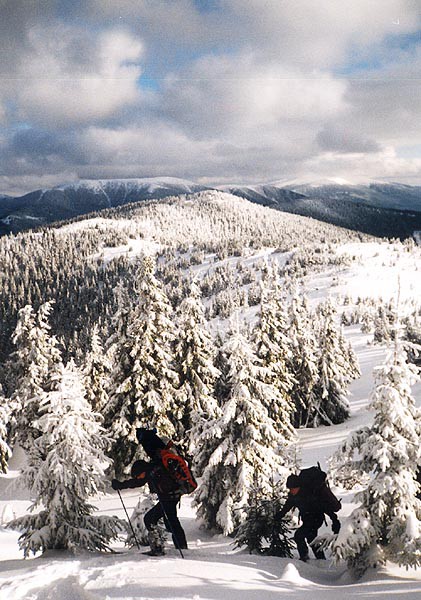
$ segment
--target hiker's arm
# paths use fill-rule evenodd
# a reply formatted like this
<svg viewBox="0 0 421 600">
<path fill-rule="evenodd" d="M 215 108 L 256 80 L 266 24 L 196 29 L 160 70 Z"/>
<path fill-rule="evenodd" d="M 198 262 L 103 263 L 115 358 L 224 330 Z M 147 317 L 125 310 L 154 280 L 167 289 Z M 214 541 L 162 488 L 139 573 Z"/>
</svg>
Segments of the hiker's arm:
<svg viewBox="0 0 421 600">
<path fill-rule="evenodd" d="M 142 487 L 146 482 L 146 478 L 140 479 L 136 478 L 132 478 L 124 481 L 120 481 L 116 479 L 113 479 L 111 484 L 113 489 L 116 490 L 133 488 Z"/>
<path fill-rule="evenodd" d="M 288 494 L 288 498 L 280 512 L 276 516 L 280 519 L 284 518 L 287 513 L 293 508 L 295 507 L 294 499 L 293 496 L 289 495 Z"/>
<path fill-rule="evenodd" d="M 332 530 L 332 532 L 335 534 L 339 533 L 341 526 L 340 522 L 336 514 L 334 513 L 326 513 L 332 521 L 332 526 L 331 524 Z"/>
</svg>

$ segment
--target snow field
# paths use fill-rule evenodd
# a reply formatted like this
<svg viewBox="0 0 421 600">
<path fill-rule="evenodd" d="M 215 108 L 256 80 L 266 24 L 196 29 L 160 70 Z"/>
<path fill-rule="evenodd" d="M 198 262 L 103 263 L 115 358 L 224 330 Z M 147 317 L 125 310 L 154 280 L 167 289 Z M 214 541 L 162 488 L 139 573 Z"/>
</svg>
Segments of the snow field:
<svg viewBox="0 0 421 600">
<path fill-rule="evenodd" d="M 295 560 L 255 556 L 232 548 L 231 539 L 221 535 L 212 536 L 200 529 L 188 497 L 183 497 L 180 515 L 190 545 L 184 561 L 168 542 L 168 555 L 162 558 L 148 558 L 134 549 L 124 553 L 111 555 L 85 554 L 73 556 L 57 552 L 24 561 L 17 545 L 18 533 L 0 528 L 0 600 L 96 600 L 100 599 L 137 600 L 271 600 L 276 598 L 324 600 L 333 598 L 367 600 L 412 600 L 421 597 L 421 573 L 412 569 L 405 570 L 390 564 L 378 571 L 370 571 L 358 582 L 352 581 L 344 565 L 334 566 L 329 562 L 312 560 L 306 565 Z M 419 256 L 401 255 L 395 266 L 394 248 L 382 243 L 347 245 L 341 250 L 349 254 L 359 254 L 361 261 L 339 272 L 332 270 L 306 279 L 307 290 L 313 302 L 330 295 L 374 296 L 385 299 L 396 297 L 398 273 L 400 277 L 401 300 L 421 298 L 421 282 L 417 272 L 421 262 Z M 303 467 L 320 462 L 323 469 L 329 457 L 348 433 L 370 422 L 371 416 L 366 408 L 373 385 L 372 369 L 383 362 L 386 348 L 367 344 L 371 336 L 361 334 L 358 326 L 344 328 L 359 359 L 362 376 L 351 384 L 351 418 L 341 425 L 299 431 L 298 435 Z M 12 516 L 25 514 L 29 503 L 23 490 L 13 490 L 11 484 L 18 474 L 22 456 L 13 456 L 11 473 L 0 477 L 0 525 L 4 525 Z M 116 492 L 93 500 L 98 513 L 125 517 Z M 343 522 L 354 507 L 351 501 L 354 493 L 336 489 L 338 496 L 342 498 L 343 506 L 340 517 Z M 137 494 L 128 491 L 122 494 L 130 515 L 137 502 Z M 421 384 L 412 390 L 417 404 L 421 406 Z M 124 550 L 122 543 L 114 549 Z"/>
</svg>

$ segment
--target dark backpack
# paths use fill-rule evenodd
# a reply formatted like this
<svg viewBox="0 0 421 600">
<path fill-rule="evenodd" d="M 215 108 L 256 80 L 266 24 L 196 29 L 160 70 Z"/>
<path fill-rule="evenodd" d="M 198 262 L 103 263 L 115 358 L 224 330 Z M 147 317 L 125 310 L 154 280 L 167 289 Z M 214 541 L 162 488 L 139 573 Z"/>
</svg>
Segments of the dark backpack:
<svg viewBox="0 0 421 600">
<path fill-rule="evenodd" d="M 327 481 L 327 476 L 318 463 L 318 465 L 301 470 L 298 476 L 300 480 L 300 486 L 303 491 L 314 496 L 316 501 L 320 502 L 320 506 L 324 513 L 330 514 L 338 512 L 342 507 L 340 501 L 332 492 Z"/>
<path fill-rule="evenodd" d="M 191 494 L 197 487 L 197 483 L 194 478 L 187 461 L 178 453 L 171 442 L 169 442 L 164 449 L 158 451 L 163 467 L 165 468 L 173 480 L 177 483 L 178 491 L 182 494 Z"/>
</svg>

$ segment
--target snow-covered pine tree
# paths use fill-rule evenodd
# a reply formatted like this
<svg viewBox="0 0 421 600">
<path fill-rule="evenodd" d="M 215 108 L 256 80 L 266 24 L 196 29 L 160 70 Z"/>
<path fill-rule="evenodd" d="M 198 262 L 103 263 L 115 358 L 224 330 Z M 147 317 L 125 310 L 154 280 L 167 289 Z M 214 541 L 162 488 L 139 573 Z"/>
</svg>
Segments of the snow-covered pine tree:
<svg viewBox="0 0 421 600">
<path fill-rule="evenodd" d="M 221 333 L 219 331 L 215 338 L 215 345 L 216 351 L 214 364 L 219 374 L 215 382 L 214 393 L 216 401 L 216 408 L 214 416 L 206 420 L 206 427 L 201 427 L 201 433 L 196 442 L 196 448 L 192 459 L 194 472 L 197 477 L 201 477 L 205 468 L 209 464 L 209 459 L 215 449 L 219 446 L 220 442 L 213 429 L 213 425 L 217 423 L 222 414 L 221 408 L 227 400 L 230 394 L 229 373 L 229 366 L 227 363 L 224 350 L 224 341 Z"/>
<path fill-rule="evenodd" d="M 266 407 L 270 416 L 282 431 L 284 421 L 291 421 L 294 406 L 290 399 L 290 394 L 294 381 L 290 368 L 291 358 L 290 342 L 285 332 L 287 320 L 284 309 L 285 299 L 282 295 L 278 279 L 270 280 L 271 288 L 266 287 L 262 282 L 262 297 L 259 322 L 254 330 L 254 340 L 256 347 L 256 354 L 260 362 L 261 366 L 265 368 L 267 375 L 266 382 L 274 386 L 278 392 L 277 397 L 272 399 Z M 280 405 L 274 401 L 281 399 Z"/>
<path fill-rule="evenodd" d="M 419 350 L 421 347 L 421 308 L 417 307 L 416 308 L 413 313 L 406 318 L 404 322 L 404 328 L 403 335 L 409 344 L 408 351 L 408 359 L 419 366 L 421 365 L 421 353 Z"/>
<path fill-rule="evenodd" d="M 224 350 L 224 337 L 220 330 L 218 331 L 214 339 L 215 349 L 215 356 L 214 363 L 219 373 L 218 377 L 215 382 L 215 396 L 217 401 L 217 405 L 219 406 L 223 405 L 229 395 L 228 374 L 228 367 Z"/>
<path fill-rule="evenodd" d="M 141 492 L 138 502 L 133 511 L 130 517 L 130 522 L 133 529 L 129 528 L 127 537 L 125 542 L 127 546 L 132 547 L 136 546 L 136 541 L 141 545 L 147 546 L 149 545 L 148 532 L 144 523 L 144 516 L 156 503 L 156 499 L 150 494 L 145 494 Z M 165 543 L 165 538 L 163 538 L 161 543 Z M 134 530 L 136 538 L 132 535 Z"/>
<path fill-rule="evenodd" d="M 287 519 L 281 519 L 277 517 L 286 500 L 284 488 L 272 481 L 272 488 L 269 494 L 263 493 L 257 481 L 251 492 L 244 522 L 240 524 L 235 533 L 235 546 L 240 548 L 245 546 L 250 552 L 269 556 L 292 557 L 292 550 L 294 545 L 290 537 L 290 530 Z"/>
<path fill-rule="evenodd" d="M 319 358 L 319 347 L 312 323 L 312 319 L 308 308 L 306 296 L 294 294 L 289 307 L 290 321 L 289 333 L 292 352 L 290 363 L 290 368 L 293 375 L 293 384 L 290 394 L 294 407 L 293 423 L 295 427 L 310 426 L 314 425 L 315 414 L 312 407 L 316 405 L 316 384 L 319 378 L 318 366 Z"/>
<path fill-rule="evenodd" d="M 373 426 L 363 428 L 351 434 L 331 460 L 331 471 L 338 482 L 357 473 L 365 483 L 364 489 L 355 495 L 355 502 L 360 505 L 353 511 L 338 537 L 329 542 L 334 556 L 337 560 L 344 559 L 357 575 L 364 573 L 367 568 L 382 564 L 387 560 L 406 566 L 421 566 L 421 502 L 417 497 L 418 485 L 416 481 L 418 466 L 421 462 L 421 424 L 419 411 L 411 394 L 411 385 L 420 378 L 417 368 L 407 363 L 407 356 L 401 342 L 395 341 L 395 351 L 390 353 L 384 365 L 374 370 L 375 386 L 371 399 L 370 407 L 374 412 Z"/>
<path fill-rule="evenodd" d="M 373 338 L 375 343 L 386 344 L 390 343 L 393 338 L 395 325 L 394 324 L 394 315 L 386 305 L 382 304 L 377 308 L 377 314 L 374 319 L 374 333 Z"/>
<path fill-rule="evenodd" d="M 40 306 L 36 314 L 30 304 L 19 311 L 18 321 L 13 337 L 16 350 L 12 355 L 12 362 L 15 375 L 16 387 L 11 397 L 12 423 L 17 442 L 27 451 L 40 433 L 35 425 L 39 412 L 39 403 L 43 393 L 54 389 L 55 375 L 62 369 L 61 355 L 56 338 L 50 334 L 49 316 L 52 310 L 52 303 L 48 302 Z"/>
<path fill-rule="evenodd" d="M 340 347 L 338 332 L 334 320 L 332 311 L 328 307 L 320 311 L 319 341 L 320 349 L 318 364 L 319 379 L 313 389 L 314 403 L 307 409 L 312 416 L 311 421 L 312 426 L 327 425 L 342 423 L 348 418 L 350 413 L 348 396 L 349 369 Z"/>
<path fill-rule="evenodd" d="M 81 375 L 71 362 L 55 378 L 55 390 L 44 394 L 39 409 L 39 417 L 34 425 L 41 434 L 34 441 L 28 452 L 28 463 L 21 473 L 22 482 L 34 499 L 30 511 L 41 508 L 37 514 L 26 515 L 11 522 L 8 527 L 22 531 L 19 544 L 26 558 L 30 553 L 44 552 L 49 549 L 88 550 L 108 550 L 110 541 L 116 538 L 121 531 L 125 530 L 125 523 L 113 517 L 92 515 L 94 508 L 87 499 L 104 490 L 104 471 L 110 462 L 103 453 L 109 441 L 99 422 L 99 415 L 94 414 L 86 398 Z"/>
<path fill-rule="evenodd" d="M 215 346 L 210 334 L 207 330 L 203 304 L 200 299 L 200 291 L 194 281 L 191 285 L 190 294 L 181 304 L 179 309 L 178 332 L 175 348 L 175 362 L 179 377 L 180 384 L 179 395 L 183 405 L 183 411 L 180 417 L 178 433 L 179 437 L 188 436 L 186 440 L 189 454 L 194 456 L 197 442 L 209 420 L 215 418 L 217 410 L 217 402 L 214 395 L 215 382 L 220 373 L 214 365 Z"/>
<path fill-rule="evenodd" d="M 177 393 L 178 377 L 173 367 L 172 344 L 174 340 L 174 326 L 172 320 L 172 309 L 160 283 L 154 275 L 154 260 L 147 256 L 142 260 L 136 275 L 137 302 L 126 318 L 125 312 L 121 311 L 121 322 L 122 338 L 115 341 L 114 350 L 116 364 L 111 377 L 109 409 L 106 413 L 106 422 L 109 428 L 113 442 L 111 453 L 117 478 L 123 474 L 127 465 L 131 463 L 137 450 L 136 428 L 140 426 L 155 426 L 162 434 L 173 438 L 181 413 Z"/>
<path fill-rule="evenodd" d="M 111 370 L 111 363 L 108 356 L 104 351 L 103 345 L 99 335 L 98 326 L 94 325 L 91 333 L 90 350 L 87 355 L 83 371 L 84 379 L 84 383 L 86 390 L 86 397 L 92 407 L 93 411 L 101 413 L 106 407 L 108 403 L 108 389 Z"/>
<path fill-rule="evenodd" d="M 279 394 L 274 387 L 264 382 L 266 373 L 262 367 L 256 365 L 257 358 L 253 352 L 249 342 L 236 327 L 228 336 L 224 346 L 224 353 L 228 367 L 228 396 L 221 410 L 221 415 L 210 423 L 199 443 L 202 456 L 208 457 L 201 482 L 195 495 L 198 517 L 202 519 L 207 528 L 221 530 L 226 534 L 231 534 L 244 519 L 246 515 L 245 511 L 253 484 L 257 476 L 263 491 L 269 490 L 272 473 L 287 472 L 287 448 L 295 436 L 289 420 L 284 423 L 283 436 L 276 428 L 265 407 L 271 398 Z"/>
<path fill-rule="evenodd" d="M 3 393 L 2 387 L 0 384 L 0 473 L 4 473 L 8 471 L 7 470 L 8 461 L 11 455 L 11 450 L 8 444 L 8 429 L 10 416 L 10 412 L 8 403 Z"/>
<path fill-rule="evenodd" d="M 350 382 L 360 377 L 361 373 L 360 367 L 357 355 L 354 351 L 351 343 L 347 341 L 342 331 L 339 331 L 339 346 L 343 357 L 346 369 L 345 372 L 346 381 Z"/>
</svg>

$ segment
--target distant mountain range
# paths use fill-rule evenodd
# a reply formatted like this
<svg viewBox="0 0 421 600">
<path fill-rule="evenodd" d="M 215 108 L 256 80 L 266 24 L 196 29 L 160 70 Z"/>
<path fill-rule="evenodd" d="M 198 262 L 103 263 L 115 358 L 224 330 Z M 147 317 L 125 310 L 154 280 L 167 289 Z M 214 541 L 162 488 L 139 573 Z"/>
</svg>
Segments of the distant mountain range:
<svg viewBox="0 0 421 600">
<path fill-rule="evenodd" d="M 224 185 L 216 188 L 272 208 L 313 218 L 351 229 L 379 236 L 406 238 L 421 230 L 421 186 L 411 186 L 398 183 L 372 183 L 365 185 L 352 185 L 336 180 L 324 180 L 311 182 L 283 181 L 254 185 Z M 134 202 L 192 193 L 212 188 L 182 179 L 167 177 L 117 180 L 83 180 L 77 183 L 32 192 L 20 197 L 0 196 L 0 234 L 13 233 L 121 205 Z"/>
</svg>

